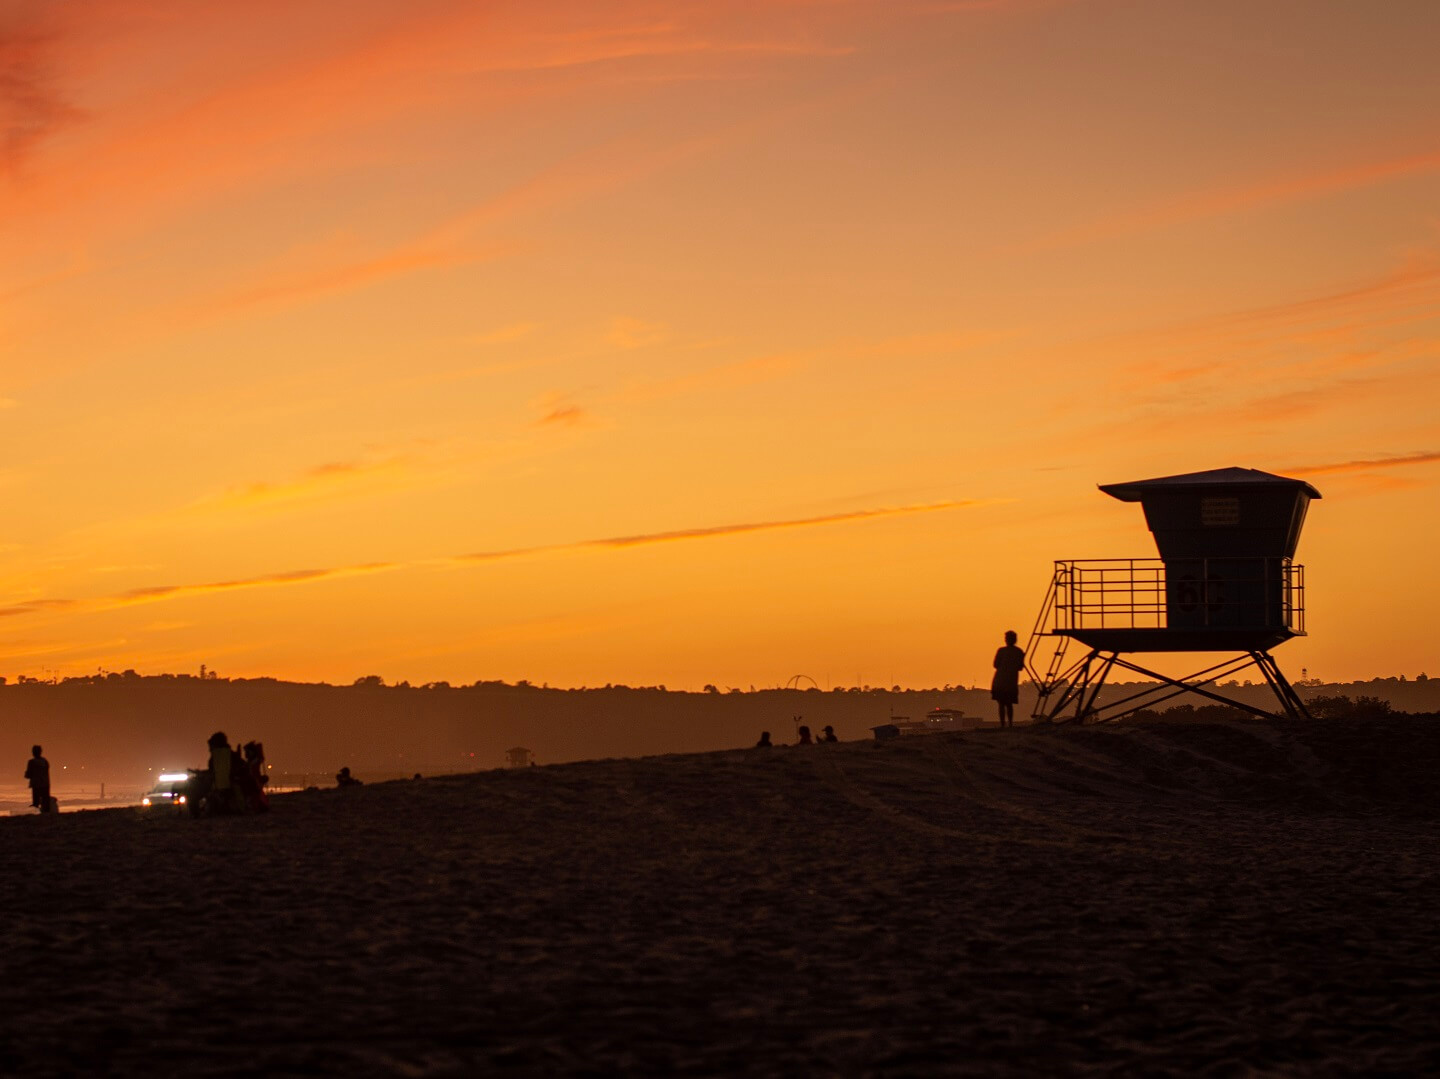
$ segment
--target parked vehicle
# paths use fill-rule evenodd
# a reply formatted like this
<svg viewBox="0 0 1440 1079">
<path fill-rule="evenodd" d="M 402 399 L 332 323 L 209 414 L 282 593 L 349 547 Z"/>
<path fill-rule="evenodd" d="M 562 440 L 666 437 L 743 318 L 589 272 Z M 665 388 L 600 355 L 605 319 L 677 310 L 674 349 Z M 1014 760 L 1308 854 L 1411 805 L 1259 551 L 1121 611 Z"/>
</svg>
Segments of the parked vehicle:
<svg viewBox="0 0 1440 1079">
<path fill-rule="evenodd" d="M 191 776 L 187 771 L 176 773 L 163 773 L 158 776 L 156 785 L 142 797 L 141 807 L 179 807 L 187 804 Z"/>
</svg>

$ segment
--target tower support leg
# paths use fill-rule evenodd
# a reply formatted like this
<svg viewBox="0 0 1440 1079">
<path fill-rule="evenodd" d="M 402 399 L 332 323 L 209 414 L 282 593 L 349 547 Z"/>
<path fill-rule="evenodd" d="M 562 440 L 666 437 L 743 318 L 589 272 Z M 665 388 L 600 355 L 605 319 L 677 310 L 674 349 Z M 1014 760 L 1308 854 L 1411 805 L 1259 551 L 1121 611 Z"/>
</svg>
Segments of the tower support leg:
<svg viewBox="0 0 1440 1079">
<path fill-rule="evenodd" d="M 1308 720 L 1312 719 L 1304 702 L 1283 674 L 1273 657 L 1266 650 L 1254 653 L 1255 663 L 1275 693 L 1286 713 L 1291 718 Z"/>
<path fill-rule="evenodd" d="M 1308 710 L 1268 652 L 1258 650 L 1235 656 L 1182 678 L 1175 678 L 1147 668 L 1114 652 L 1106 654 L 1097 649 L 1091 651 L 1071 672 L 1056 683 L 1067 683 L 1058 700 L 1041 715 L 1038 710 L 1035 719 L 1042 722 L 1099 722 L 1116 720 L 1185 694 L 1193 694 L 1262 718 L 1274 718 L 1275 713 L 1215 691 L 1214 684 L 1253 665 L 1259 668 L 1286 716 L 1297 719 L 1309 719 Z M 1156 683 L 1127 696 L 1101 705 L 1097 699 L 1111 671 L 1116 667 L 1138 674 Z M 1041 701 L 1045 701 L 1055 687 L 1042 687 Z M 1062 720 L 1061 715 L 1073 705 L 1074 714 Z"/>
<path fill-rule="evenodd" d="M 1041 686 L 1039 701 L 1033 719 L 1043 723 L 1068 722 L 1084 722 L 1094 709 L 1095 703 L 1109 673 L 1117 660 L 1115 652 L 1106 656 L 1098 649 L 1093 649 L 1052 684 Z M 1053 704 L 1049 704 L 1049 697 L 1060 685 L 1064 687 Z M 1073 704 L 1075 713 L 1066 719 L 1060 718 Z"/>
</svg>

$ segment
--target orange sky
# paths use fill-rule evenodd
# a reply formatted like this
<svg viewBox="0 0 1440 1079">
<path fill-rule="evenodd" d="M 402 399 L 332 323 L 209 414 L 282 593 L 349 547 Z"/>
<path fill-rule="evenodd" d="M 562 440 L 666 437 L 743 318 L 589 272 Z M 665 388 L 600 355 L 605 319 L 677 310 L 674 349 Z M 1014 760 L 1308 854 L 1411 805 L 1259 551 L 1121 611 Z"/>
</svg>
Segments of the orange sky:
<svg viewBox="0 0 1440 1079">
<path fill-rule="evenodd" d="M 668 0 L 345 0 L 196 4 L 187 0 L 0 0 L 0 494 L 0 674 L 193 671 L 345 681 L 374 672 L 390 679 L 765 686 L 804 672 L 823 685 L 980 683 L 1004 628 L 1028 633 L 1055 559 L 1153 554 L 1139 509 L 1098 494 L 1095 484 L 1235 465 L 1303 476 L 1322 489 L 1299 550 L 1309 572 L 1311 636 L 1276 653 L 1284 669 L 1334 679 L 1440 670 L 1431 638 L 1440 373 L 1440 5 L 1424 0 L 1365 5 L 1327 0 Z"/>
</svg>

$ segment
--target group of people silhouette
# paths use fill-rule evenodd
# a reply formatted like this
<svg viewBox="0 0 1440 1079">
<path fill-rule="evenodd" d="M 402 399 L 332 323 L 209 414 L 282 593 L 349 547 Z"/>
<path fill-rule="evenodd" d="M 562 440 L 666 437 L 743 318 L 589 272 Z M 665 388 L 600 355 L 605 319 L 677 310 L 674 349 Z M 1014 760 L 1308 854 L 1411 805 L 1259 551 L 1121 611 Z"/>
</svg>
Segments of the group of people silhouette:
<svg viewBox="0 0 1440 1079">
<path fill-rule="evenodd" d="M 208 740 L 209 759 L 206 769 L 191 769 L 187 803 L 192 815 L 199 816 L 203 813 L 226 814 L 269 811 L 269 804 L 266 789 L 270 779 L 265 773 L 263 744 L 253 741 L 245 743 L 239 752 L 232 748 L 225 733 L 217 730 Z"/>
<path fill-rule="evenodd" d="M 232 747 L 224 731 L 216 731 L 207 741 L 208 757 L 206 767 L 188 769 L 189 778 L 184 787 L 184 801 L 192 816 L 263 812 L 269 810 L 268 785 L 263 744 L 257 741 L 246 742 L 238 750 Z M 50 766 L 39 745 L 34 745 L 24 773 L 31 790 L 32 806 L 43 813 L 58 812 L 58 803 L 51 795 Z M 337 787 L 362 786 L 348 766 L 341 768 L 336 777 Z"/>
<path fill-rule="evenodd" d="M 352 775 L 349 766 L 343 766 L 336 775 L 336 780 L 337 788 L 342 788 L 363 785 L 362 781 Z M 414 778 L 420 778 L 418 772 Z"/>
<path fill-rule="evenodd" d="M 794 745 L 809 745 L 819 743 L 832 743 L 839 742 L 832 725 L 824 726 L 820 735 L 814 737 L 808 725 L 798 725 L 797 730 L 797 741 Z M 756 748 L 773 748 L 776 743 L 772 742 L 770 731 L 762 731 L 760 738 L 756 744 Z"/>
</svg>

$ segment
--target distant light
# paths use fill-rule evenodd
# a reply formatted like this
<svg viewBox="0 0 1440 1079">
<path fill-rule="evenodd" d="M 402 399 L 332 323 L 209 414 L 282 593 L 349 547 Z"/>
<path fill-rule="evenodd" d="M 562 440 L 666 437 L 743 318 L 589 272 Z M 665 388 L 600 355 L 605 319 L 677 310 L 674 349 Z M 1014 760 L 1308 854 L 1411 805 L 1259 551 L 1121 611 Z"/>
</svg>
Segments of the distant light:
<svg viewBox="0 0 1440 1079">
<path fill-rule="evenodd" d="M 187 773 L 162 773 L 157 780 L 161 782 L 176 782 L 187 781 L 189 777 Z"/>
<path fill-rule="evenodd" d="M 147 806 L 151 805 L 151 799 L 147 796 L 142 799 L 142 805 Z"/>
<path fill-rule="evenodd" d="M 186 804 L 186 796 L 182 794 L 177 796 L 176 801 L 180 804 Z"/>
</svg>

